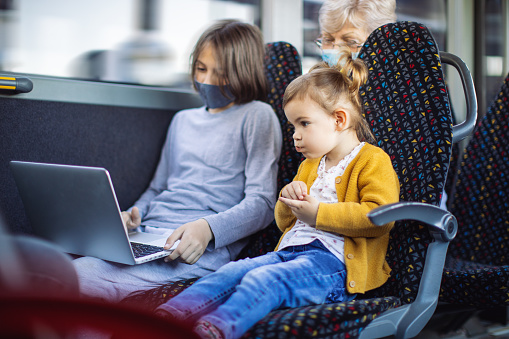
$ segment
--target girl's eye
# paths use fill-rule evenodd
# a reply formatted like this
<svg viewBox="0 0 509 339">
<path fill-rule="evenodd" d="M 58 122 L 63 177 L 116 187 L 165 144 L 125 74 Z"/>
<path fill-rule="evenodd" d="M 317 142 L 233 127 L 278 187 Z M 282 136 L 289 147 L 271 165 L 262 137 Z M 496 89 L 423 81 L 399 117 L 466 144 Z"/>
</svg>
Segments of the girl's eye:
<svg viewBox="0 0 509 339">
<path fill-rule="evenodd" d="M 301 124 L 304 128 L 305 127 L 309 125 L 310 123 L 306 121 L 302 121 Z"/>
</svg>

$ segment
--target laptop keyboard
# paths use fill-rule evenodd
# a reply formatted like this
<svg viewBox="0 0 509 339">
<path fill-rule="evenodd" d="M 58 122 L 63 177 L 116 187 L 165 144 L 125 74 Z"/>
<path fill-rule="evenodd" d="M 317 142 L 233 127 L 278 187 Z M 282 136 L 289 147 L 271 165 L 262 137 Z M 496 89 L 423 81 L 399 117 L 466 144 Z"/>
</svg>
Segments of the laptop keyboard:
<svg viewBox="0 0 509 339">
<path fill-rule="evenodd" d="M 159 252 L 164 251 L 163 247 L 156 246 L 144 244 L 139 243 L 131 242 L 131 244 L 135 258 L 139 258 L 142 257 Z"/>
</svg>

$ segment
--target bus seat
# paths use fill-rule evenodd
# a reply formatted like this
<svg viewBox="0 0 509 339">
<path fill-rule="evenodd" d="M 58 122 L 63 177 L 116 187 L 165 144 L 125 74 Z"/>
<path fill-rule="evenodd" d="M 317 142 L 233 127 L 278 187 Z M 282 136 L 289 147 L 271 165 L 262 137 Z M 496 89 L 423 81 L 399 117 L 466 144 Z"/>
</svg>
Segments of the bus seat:
<svg viewBox="0 0 509 339">
<path fill-rule="evenodd" d="M 508 74 L 497 96 L 488 109 L 486 114 L 479 122 L 463 154 L 457 174 L 450 210 L 457 217 L 459 228 L 458 235 L 451 244 L 445 266 L 439 300 L 451 306 L 458 306 L 458 310 L 472 308 L 483 309 L 509 306 L 509 291 L 507 283 L 509 279 L 509 247 L 507 246 L 509 238 L 509 185 L 508 180 L 509 168 L 509 75 Z"/>
<path fill-rule="evenodd" d="M 362 337 L 371 338 L 395 335 L 399 338 L 414 336 L 424 327 L 436 307 L 442 270 L 449 241 L 454 237 L 456 226 L 454 216 L 438 207 L 448 168 L 452 142 L 452 128 L 448 96 L 445 86 L 437 47 L 428 29 L 422 25 L 410 22 L 401 22 L 382 26 L 372 33 L 359 53 L 369 67 L 369 78 L 361 93 L 366 108 L 365 116 L 373 130 L 380 146 L 389 154 L 400 180 L 401 190 L 400 203 L 393 206 L 383 206 L 369 214 L 375 224 L 398 220 L 391 234 L 387 260 L 393 271 L 387 284 L 350 302 L 317 305 L 294 309 L 285 309 L 272 312 L 252 327 L 243 337 L 284 338 L 321 337 Z M 122 301 L 155 308 L 190 285 L 194 281 L 178 281 L 147 291 L 135 292 Z M 285 146 L 282 159 L 280 186 L 292 180 L 297 168 L 297 163 L 300 159 L 293 146 L 284 115 L 278 103 L 272 102 L 281 122 Z M 281 70 L 276 74 L 285 74 L 287 68 L 295 62 L 296 53 L 285 53 L 275 47 L 268 45 L 268 71 L 275 68 Z M 244 254 L 259 255 L 271 250 L 281 234 L 273 234 L 269 231 L 247 248 Z M 283 81 L 283 85 L 274 86 L 283 89 L 289 80 L 276 77 L 270 81 Z"/>
</svg>

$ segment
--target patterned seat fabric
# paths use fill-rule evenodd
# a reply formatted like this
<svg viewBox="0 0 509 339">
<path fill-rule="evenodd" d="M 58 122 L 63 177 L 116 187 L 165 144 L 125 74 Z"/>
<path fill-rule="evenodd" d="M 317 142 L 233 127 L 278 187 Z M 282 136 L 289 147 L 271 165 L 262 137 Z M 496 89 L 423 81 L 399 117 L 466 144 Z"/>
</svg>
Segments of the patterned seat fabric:
<svg viewBox="0 0 509 339">
<path fill-rule="evenodd" d="M 370 71 L 369 80 L 361 92 L 366 108 L 365 117 L 372 127 L 381 147 L 388 153 L 399 176 L 401 187 L 401 200 L 425 202 L 438 206 L 444 183 L 450 155 L 451 135 L 451 123 L 446 92 L 436 45 L 427 28 L 415 23 L 398 23 L 384 26 L 372 32 L 359 55 L 368 64 Z M 321 338 L 355 338 L 375 318 L 384 311 L 413 301 L 416 295 L 428 244 L 431 240 L 426 228 L 412 222 L 398 222 L 392 232 L 387 259 L 393 270 L 390 280 L 381 288 L 350 302 L 319 305 L 274 311 L 253 326 L 243 337 L 284 338 L 316 337 Z M 292 135 L 281 107 L 282 95 L 287 84 L 286 80 L 278 92 L 272 91 L 270 101 L 282 123 L 284 143 L 278 181 L 279 189 L 292 180 L 302 157 L 293 148 Z M 149 307 L 155 307 L 181 291 L 190 282 L 176 282 L 153 290 L 132 294 L 124 302 L 149 302 Z M 243 256 L 255 256 L 273 250 L 281 234 L 272 224 L 263 232 L 255 236 L 244 252 Z M 282 58 L 275 43 L 269 50 L 269 61 L 283 59 L 289 56 L 298 60 L 296 52 L 284 53 Z M 291 63 L 278 63 L 282 68 L 270 82 L 280 82 L 280 76 Z M 267 67 L 268 73 L 274 67 L 273 63 Z"/>
<path fill-rule="evenodd" d="M 454 199 L 451 205 L 451 211 L 458 219 L 458 234 L 449 247 L 448 257 L 442 281 L 440 300 L 456 304 L 469 305 L 481 308 L 505 305 L 509 305 L 509 290 L 507 284 L 509 277 L 509 202 L 509 75 L 508 75 L 499 93 L 485 115 L 478 124 L 465 150 L 457 176 Z"/>
<path fill-rule="evenodd" d="M 402 22 L 383 26 L 372 33 L 369 45 L 365 47 L 361 55 L 365 60 L 370 60 L 370 78 L 362 93 L 366 107 L 365 116 L 374 131 L 379 145 L 388 153 L 399 176 L 401 188 L 400 200 L 423 202 L 438 206 L 445 181 L 451 152 L 452 126 L 449 104 L 436 43 L 427 28 L 417 23 L 409 22 Z M 427 246 L 432 240 L 427 228 L 412 221 L 397 222 L 392 232 L 387 255 L 387 260 L 393 271 L 389 281 L 380 288 L 369 293 L 369 296 L 398 296 L 403 304 L 410 303 L 415 299 L 418 289 L 426 254 Z"/>
</svg>

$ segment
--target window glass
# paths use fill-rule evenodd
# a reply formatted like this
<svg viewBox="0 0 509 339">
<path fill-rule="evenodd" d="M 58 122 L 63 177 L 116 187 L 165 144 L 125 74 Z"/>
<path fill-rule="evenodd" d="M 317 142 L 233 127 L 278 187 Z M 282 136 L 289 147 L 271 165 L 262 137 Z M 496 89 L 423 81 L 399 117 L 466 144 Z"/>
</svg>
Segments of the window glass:
<svg viewBox="0 0 509 339">
<path fill-rule="evenodd" d="M 15 0 L 0 0 L 0 70 L 24 73 L 123 82 L 179 87 L 189 87 L 189 55 L 200 33 L 216 19 L 231 18 L 259 25 L 260 0 L 221 1 L 217 0 Z"/>
<path fill-rule="evenodd" d="M 485 65 L 484 73 L 486 84 L 486 104 L 489 106 L 494 98 L 498 93 L 503 82 L 505 74 L 504 73 L 504 51 L 507 43 L 505 40 L 506 36 L 504 33 L 504 12 L 501 0 L 486 0 L 485 9 L 485 62 L 482 63 Z"/>
</svg>

